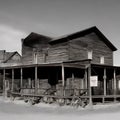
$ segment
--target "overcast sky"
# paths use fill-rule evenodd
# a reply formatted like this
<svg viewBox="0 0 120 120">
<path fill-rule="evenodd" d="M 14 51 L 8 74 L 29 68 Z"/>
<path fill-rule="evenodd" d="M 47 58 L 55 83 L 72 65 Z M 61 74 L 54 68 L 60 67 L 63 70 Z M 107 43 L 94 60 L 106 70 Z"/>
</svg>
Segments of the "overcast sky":
<svg viewBox="0 0 120 120">
<path fill-rule="evenodd" d="M 118 50 L 115 54 L 114 61 L 115 65 L 120 65 L 120 11 L 120 0 L 0 0 L 0 49 L 5 49 L 8 51 L 16 51 L 16 50 L 20 52 L 21 48 L 21 38 L 24 38 L 32 32 L 35 32 L 53 37 L 61 36 L 62 35 L 77 32 L 92 26 L 97 26 L 100 31 L 118 48 Z"/>
</svg>

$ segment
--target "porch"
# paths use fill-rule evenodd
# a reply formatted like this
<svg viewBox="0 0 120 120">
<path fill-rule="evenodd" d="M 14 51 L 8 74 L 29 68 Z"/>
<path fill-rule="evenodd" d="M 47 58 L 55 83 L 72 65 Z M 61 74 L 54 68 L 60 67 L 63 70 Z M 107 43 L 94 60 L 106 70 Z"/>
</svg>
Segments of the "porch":
<svg viewBox="0 0 120 120">
<path fill-rule="evenodd" d="M 14 94 L 22 96 L 45 96 L 61 98 L 68 98 L 72 99 L 74 95 L 75 96 L 79 96 L 84 99 L 89 99 L 90 102 L 102 102 L 115 101 L 115 102 L 120 100 L 120 69 L 119 67 L 100 65 L 94 65 L 90 63 L 90 61 L 79 61 L 74 62 L 57 63 L 53 64 L 44 64 L 40 65 L 36 64 L 34 65 L 30 65 L 12 66 L 3 68 L 0 70 L 2 82 L 1 80 L 1 88 L 3 91 L 4 96 L 6 96 L 8 91 L 9 91 Z M 90 84 L 90 76 L 98 76 L 98 82 L 96 87 L 91 87 Z"/>
</svg>

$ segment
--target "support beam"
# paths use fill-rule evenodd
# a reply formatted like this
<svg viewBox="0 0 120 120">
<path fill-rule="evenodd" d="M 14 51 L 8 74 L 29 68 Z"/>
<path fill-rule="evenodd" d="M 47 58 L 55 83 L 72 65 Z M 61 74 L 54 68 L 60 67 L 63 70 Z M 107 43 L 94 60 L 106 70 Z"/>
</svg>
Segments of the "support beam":
<svg viewBox="0 0 120 120">
<path fill-rule="evenodd" d="M 104 96 L 106 96 L 106 79 L 107 77 L 106 72 L 106 68 L 104 68 L 104 77 L 103 75 L 104 83 Z"/>
<path fill-rule="evenodd" d="M 24 69 L 20 68 L 21 77 L 19 78 L 21 78 L 20 83 L 20 88 L 24 87 L 23 86 L 23 70 Z"/>
<path fill-rule="evenodd" d="M 89 104 L 92 108 L 92 103 L 93 105 L 92 100 L 92 92 L 90 84 L 91 71 L 91 63 L 88 68 L 88 88 L 89 92 L 88 90 L 89 94 Z"/>
<path fill-rule="evenodd" d="M 3 69 L 3 95 L 5 98 L 5 69 Z"/>
<path fill-rule="evenodd" d="M 39 93 L 38 92 L 38 78 L 37 73 L 38 69 L 36 65 L 35 67 L 35 94 Z"/>
<path fill-rule="evenodd" d="M 62 82 L 63 88 L 65 85 L 65 75 L 64 68 L 64 64 L 62 64 Z"/>
<path fill-rule="evenodd" d="M 63 91 L 63 96 L 65 96 L 65 89 L 64 91 L 65 85 L 65 73 L 64 68 L 64 64 L 62 64 L 62 79 Z"/>
<path fill-rule="evenodd" d="M 87 69 L 85 69 L 84 79 L 84 81 L 85 79 L 84 84 L 85 82 L 84 87 L 86 90 L 88 87 L 87 74 Z"/>
<path fill-rule="evenodd" d="M 116 101 L 116 70 L 114 69 L 113 77 L 114 79 L 113 78 L 114 82 L 114 101 Z"/>
<path fill-rule="evenodd" d="M 105 102 L 106 90 L 106 79 L 107 77 L 106 72 L 106 68 L 104 68 L 104 73 L 103 78 L 104 86 L 103 90 L 104 90 L 103 96 L 104 95 L 102 99 L 103 104 Z"/>
<path fill-rule="evenodd" d="M 12 85 L 11 90 L 13 93 L 14 89 L 14 69 L 12 69 Z"/>
</svg>

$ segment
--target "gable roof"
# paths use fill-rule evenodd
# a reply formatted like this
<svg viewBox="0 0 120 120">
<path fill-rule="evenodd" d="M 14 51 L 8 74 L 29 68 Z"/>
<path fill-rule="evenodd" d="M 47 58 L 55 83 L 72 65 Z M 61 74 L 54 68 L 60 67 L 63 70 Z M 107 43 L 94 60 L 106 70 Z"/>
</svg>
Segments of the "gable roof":
<svg viewBox="0 0 120 120">
<path fill-rule="evenodd" d="M 5 54 L 6 60 L 5 58 L 4 63 L 11 59 L 15 54 L 18 54 L 21 58 L 21 55 L 16 51 L 14 52 L 6 52 Z"/>
<path fill-rule="evenodd" d="M 93 27 L 80 31 L 72 34 L 66 35 L 63 36 L 55 39 L 53 39 L 49 42 L 51 45 L 60 43 L 70 41 L 68 40 L 72 40 L 76 38 L 81 37 L 85 35 L 89 34 L 93 32 L 97 34 L 101 39 L 112 51 L 116 51 L 117 49 L 103 34 L 96 26 L 93 26 Z"/>
<path fill-rule="evenodd" d="M 47 43 L 53 38 L 43 35 L 39 34 L 32 32 L 24 39 L 23 40 L 24 45 L 32 47 L 34 45 L 32 44 L 42 43 L 43 42 Z"/>
</svg>

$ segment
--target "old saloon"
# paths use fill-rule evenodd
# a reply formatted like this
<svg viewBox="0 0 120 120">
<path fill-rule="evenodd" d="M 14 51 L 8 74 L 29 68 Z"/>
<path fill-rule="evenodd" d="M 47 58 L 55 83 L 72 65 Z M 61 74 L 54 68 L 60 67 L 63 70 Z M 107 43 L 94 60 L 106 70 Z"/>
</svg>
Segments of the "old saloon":
<svg viewBox="0 0 120 120">
<path fill-rule="evenodd" d="M 3 84 L 3 95 L 5 96 L 9 90 L 12 96 L 18 95 L 21 96 L 37 97 L 41 98 L 45 96 L 48 98 L 64 99 L 64 102 L 69 99 L 69 101 L 73 99 L 74 96 L 80 97 L 82 99 L 88 99 L 90 104 L 93 102 L 97 102 L 116 101 L 120 101 L 120 68 L 116 66 L 113 66 L 113 52 L 117 50 L 115 46 L 99 31 L 97 27 L 92 27 L 82 31 L 71 34 L 57 38 L 53 38 L 46 36 L 34 33 L 32 33 L 22 40 L 22 55 L 21 62 L 13 64 L 5 63 L 1 65 L 0 70 L 1 74 L 0 78 Z"/>
</svg>

